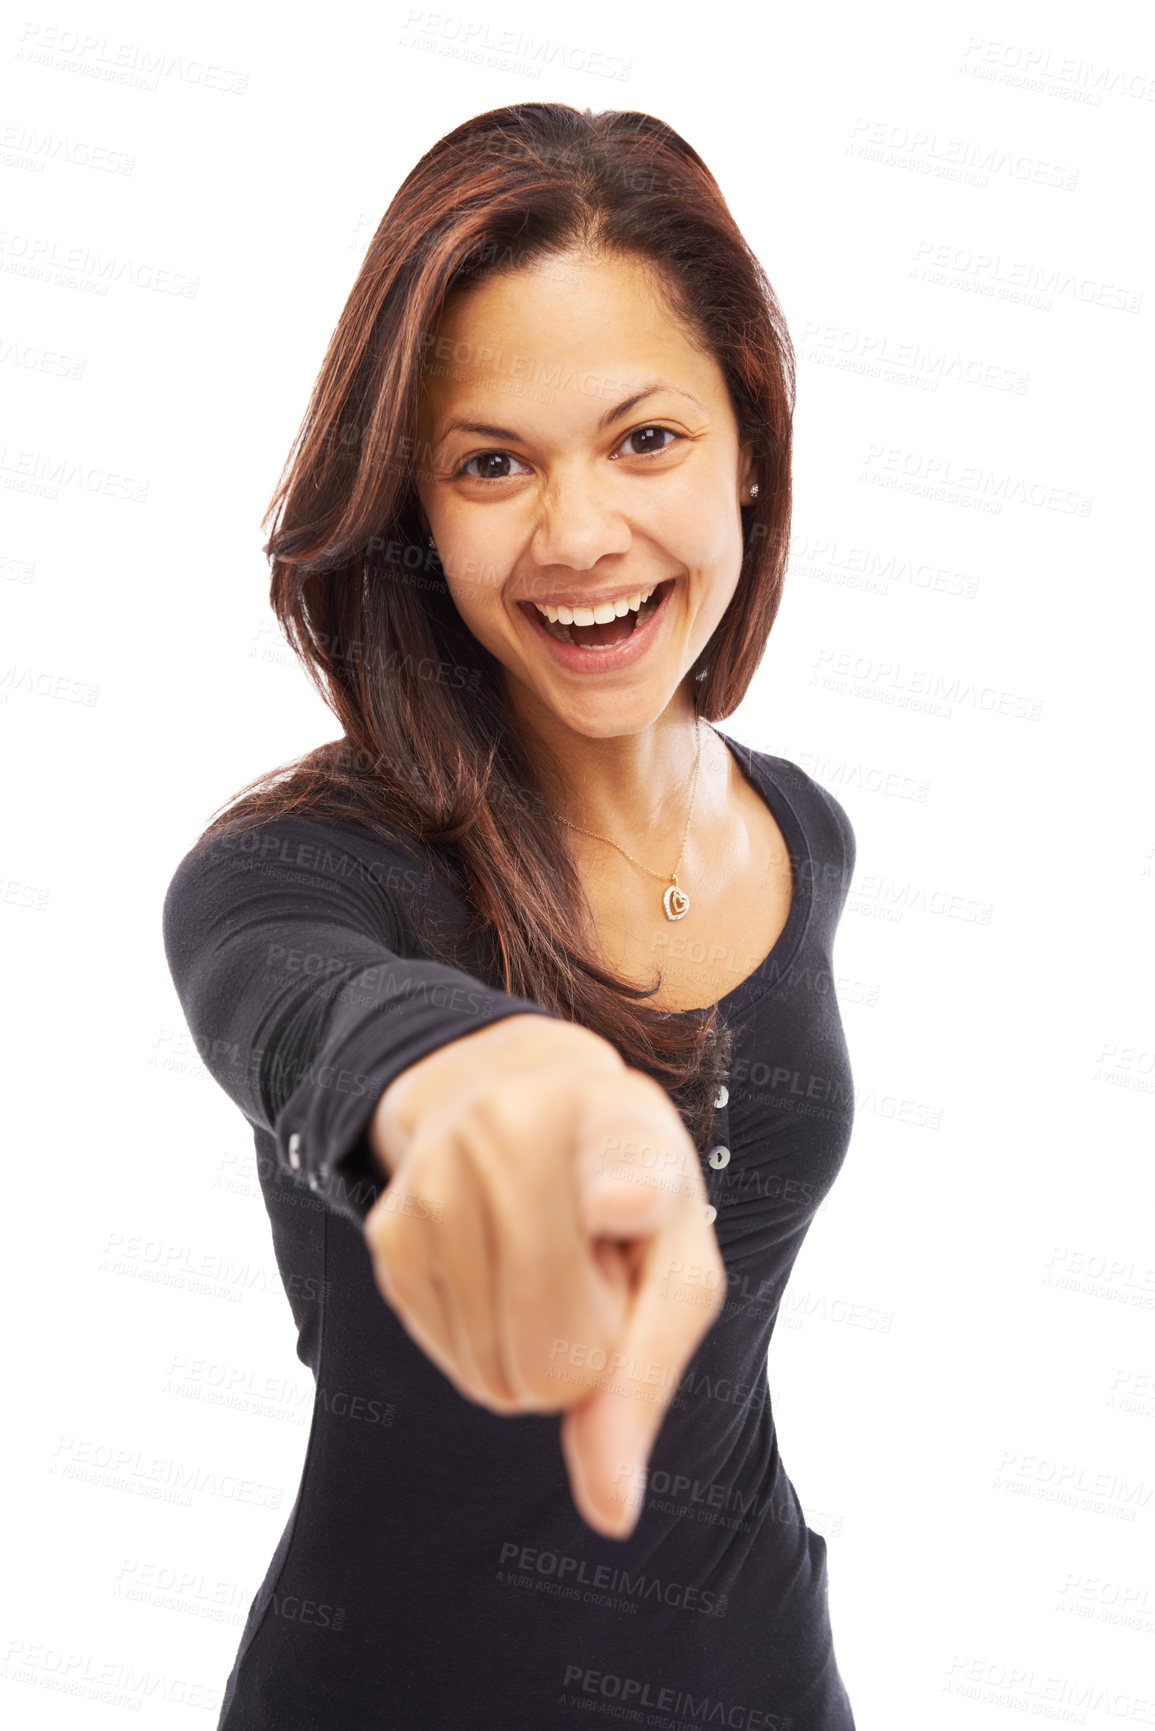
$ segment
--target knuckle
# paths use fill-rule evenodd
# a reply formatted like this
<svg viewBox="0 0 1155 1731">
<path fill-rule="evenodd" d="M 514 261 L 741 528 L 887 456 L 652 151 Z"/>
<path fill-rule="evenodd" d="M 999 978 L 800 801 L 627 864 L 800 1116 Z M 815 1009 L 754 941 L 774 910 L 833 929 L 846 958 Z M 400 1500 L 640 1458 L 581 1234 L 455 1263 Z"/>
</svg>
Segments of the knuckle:
<svg viewBox="0 0 1155 1731">
<path fill-rule="evenodd" d="M 511 1133 L 516 1134 L 531 1109 L 531 1092 L 523 1082 L 520 1086 L 506 1078 L 494 1078 L 474 1094 L 465 1111 L 462 1129 L 472 1151 L 476 1150 L 478 1142 L 499 1152 L 508 1147 Z"/>
<path fill-rule="evenodd" d="M 568 1022 L 563 1024 L 566 1031 L 566 1047 L 574 1053 L 595 1064 L 600 1068 L 619 1069 L 626 1067 L 624 1061 L 612 1043 L 594 1030 L 579 1023 Z"/>
<path fill-rule="evenodd" d="M 656 1079 L 643 1071 L 629 1068 L 619 1086 L 625 1091 L 627 1098 L 632 1094 L 637 1105 L 644 1108 L 650 1108 L 663 1115 L 677 1117 L 666 1091 Z"/>
</svg>

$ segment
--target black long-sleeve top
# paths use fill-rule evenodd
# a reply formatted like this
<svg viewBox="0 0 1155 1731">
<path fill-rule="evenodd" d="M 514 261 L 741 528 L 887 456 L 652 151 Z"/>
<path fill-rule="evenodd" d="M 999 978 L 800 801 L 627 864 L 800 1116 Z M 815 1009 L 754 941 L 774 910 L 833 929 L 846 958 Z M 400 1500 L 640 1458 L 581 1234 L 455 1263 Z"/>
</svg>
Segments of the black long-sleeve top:
<svg viewBox="0 0 1155 1731">
<path fill-rule="evenodd" d="M 782 1294 L 812 1217 L 838 1174 L 851 1137 L 854 1087 L 832 978 L 832 946 L 854 867 L 855 836 L 841 804 L 797 765 L 722 737 L 775 816 L 790 853 L 795 889 L 785 928 L 761 965 L 719 1001 L 735 1041 L 709 1147 L 698 1150 L 728 1278 L 727 1303 L 688 1365 L 650 1455 L 642 1515 L 625 1541 L 598 1535 L 576 1512 L 560 1447 L 560 1414 L 497 1415 L 466 1400 L 412 1340 L 378 1290 L 360 1223 L 389 1182 L 371 1159 L 366 1130 L 380 1094 L 404 1068 L 444 1044 L 512 1013 L 548 1013 L 485 977 L 429 958 L 406 911 L 414 897 L 447 928 L 462 925 L 464 903 L 418 847 L 387 840 L 356 821 L 287 815 L 250 830 L 234 824 L 199 842 L 180 862 L 166 892 L 163 927 L 169 967 L 198 1051 L 253 1128 L 259 1176 L 302 1359 L 316 1379 L 312 1421 L 298 1494 L 245 1626 L 224 1698 L 218 1731 L 559 1731 L 590 1723 L 739 1727 L 743 1731 L 854 1731 L 828 1620 L 825 1538 L 810 1527 L 780 1458 L 765 1364 Z"/>
</svg>

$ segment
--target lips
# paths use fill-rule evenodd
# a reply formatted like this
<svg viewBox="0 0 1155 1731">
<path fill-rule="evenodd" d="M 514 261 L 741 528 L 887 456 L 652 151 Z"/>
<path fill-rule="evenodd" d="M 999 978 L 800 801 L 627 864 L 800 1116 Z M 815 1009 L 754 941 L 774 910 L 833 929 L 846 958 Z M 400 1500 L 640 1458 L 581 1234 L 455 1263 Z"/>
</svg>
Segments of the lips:
<svg viewBox="0 0 1155 1731">
<path fill-rule="evenodd" d="M 596 622 L 609 623 L 615 617 L 624 617 L 627 613 L 639 611 L 643 603 L 653 595 L 656 585 L 651 584 L 645 588 L 618 595 L 569 599 L 556 604 L 536 602 L 537 609 L 551 621 L 566 624 L 590 625 Z"/>
<path fill-rule="evenodd" d="M 624 595 L 615 602 L 589 599 L 570 605 L 548 606 L 553 618 L 547 618 L 538 605 L 527 601 L 519 605 L 556 641 L 575 645 L 585 649 L 601 649 L 626 641 L 640 625 L 644 625 L 659 609 L 671 580 L 664 581 L 630 593 L 630 606 Z M 601 611 L 611 613 L 609 618 L 596 621 L 591 617 L 595 606 Z M 581 624 L 577 623 L 575 615 L 580 612 L 584 618 Z"/>
<path fill-rule="evenodd" d="M 610 674 L 630 666 L 645 654 L 661 629 L 661 623 L 675 588 L 675 580 L 669 579 L 655 585 L 649 603 L 630 617 L 616 616 L 613 621 L 586 627 L 565 627 L 548 621 L 531 601 L 519 603 L 546 655 L 564 670 L 588 676 L 597 673 Z M 625 633 L 616 641 L 604 641 L 605 637 L 613 638 L 625 627 Z"/>
</svg>

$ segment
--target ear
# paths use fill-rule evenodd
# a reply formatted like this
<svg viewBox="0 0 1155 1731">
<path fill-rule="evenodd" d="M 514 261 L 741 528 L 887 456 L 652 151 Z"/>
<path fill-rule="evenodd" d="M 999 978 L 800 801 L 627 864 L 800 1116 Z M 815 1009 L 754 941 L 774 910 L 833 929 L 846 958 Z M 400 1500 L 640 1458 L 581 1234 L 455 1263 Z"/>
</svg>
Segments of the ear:
<svg viewBox="0 0 1155 1731">
<path fill-rule="evenodd" d="M 739 480 L 739 506 L 747 506 L 751 504 L 750 489 L 757 479 L 758 470 L 753 448 L 745 444 L 740 447 L 738 468 Z"/>
</svg>

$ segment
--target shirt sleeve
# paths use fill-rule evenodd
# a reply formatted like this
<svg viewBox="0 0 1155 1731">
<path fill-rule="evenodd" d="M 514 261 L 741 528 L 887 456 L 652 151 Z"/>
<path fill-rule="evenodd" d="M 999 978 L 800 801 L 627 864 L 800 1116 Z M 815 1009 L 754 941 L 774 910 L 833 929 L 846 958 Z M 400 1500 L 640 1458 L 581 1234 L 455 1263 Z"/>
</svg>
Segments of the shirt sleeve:
<svg viewBox="0 0 1155 1731">
<path fill-rule="evenodd" d="M 359 1226 L 389 1181 L 370 1151 L 367 1132 L 377 1100 L 399 1072 L 444 1044 L 515 1013 L 552 1013 L 531 1001 L 494 989 L 469 973 L 416 953 L 416 940 L 400 914 L 400 895 L 429 893 L 433 879 L 414 854 L 356 825 L 290 815 L 251 828 L 231 824 L 197 843 L 180 862 L 166 890 L 162 920 L 166 958 L 190 1033 L 208 1070 L 251 1123 L 273 1135 L 279 1164 L 335 1211 Z"/>
</svg>

